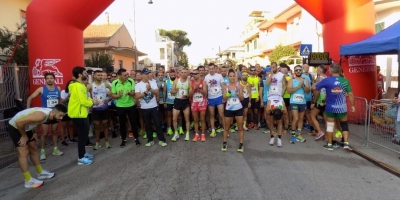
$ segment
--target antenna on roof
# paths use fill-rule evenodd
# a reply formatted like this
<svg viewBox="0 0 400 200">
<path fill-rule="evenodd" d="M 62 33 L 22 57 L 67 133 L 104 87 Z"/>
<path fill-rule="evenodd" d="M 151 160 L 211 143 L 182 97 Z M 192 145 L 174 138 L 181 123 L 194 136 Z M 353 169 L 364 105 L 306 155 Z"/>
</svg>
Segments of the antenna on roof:
<svg viewBox="0 0 400 200">
<path fill-rule="evenodd" d="M 106 17 L 106 24 L 109 25 L 109 13 L 107 12 L 105 13 Z"/>
</svg>

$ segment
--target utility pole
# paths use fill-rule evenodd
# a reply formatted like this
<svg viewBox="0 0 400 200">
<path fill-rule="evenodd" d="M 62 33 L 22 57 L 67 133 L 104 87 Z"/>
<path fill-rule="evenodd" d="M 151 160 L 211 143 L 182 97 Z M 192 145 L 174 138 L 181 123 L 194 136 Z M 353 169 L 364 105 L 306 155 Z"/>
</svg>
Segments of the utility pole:
<svg viewBox="0 0 400 200">
<path fill-rule="evenodd" d="M 138 66 L 137 62 L 138 64 L 137 48 L 136 33 L 136 19 L 135 12 L 136 14 L 135 4 L 135 0 L 133 0 L 133 5 L 134 13 L 133 11 L 134 15 L 133 17 L 134 29 L 134 49 L 135 47 L 134 51 L 135 61 L 135 67 L 134 65 L 135 70 L 138 70 L 137 66 Z"/>
</svg>

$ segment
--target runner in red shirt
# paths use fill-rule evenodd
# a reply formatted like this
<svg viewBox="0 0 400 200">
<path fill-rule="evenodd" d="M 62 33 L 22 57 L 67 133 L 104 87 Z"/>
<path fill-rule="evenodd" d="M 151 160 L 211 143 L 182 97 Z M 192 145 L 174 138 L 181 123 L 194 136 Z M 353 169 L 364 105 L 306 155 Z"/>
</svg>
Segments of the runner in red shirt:
<svg viewBox="0 0 400 200">
<path fill-rule="evenodd" d="M 207 93 L 208 89 L 207 88 L 207 84 L 205 84 L 203 79 L 201 79 L 200 74 L 198 69 L 194 69 L 192 74 L 194 79 L 194 80 L 191 81 L 191 88 L 189 91 L 189 95 L 191 98 L 191 109 L 194 122 L 195 136 L 193 139 L 193 143 L 201 139 L 202 143 L 206 141 L 205 133 L 206 129 L 206 125 L 205 118 L 207 107 Z M 200 139 L 199 132 L 199 112 L 200 114 L 200 118 L 202 133 Z"/>
</svg>

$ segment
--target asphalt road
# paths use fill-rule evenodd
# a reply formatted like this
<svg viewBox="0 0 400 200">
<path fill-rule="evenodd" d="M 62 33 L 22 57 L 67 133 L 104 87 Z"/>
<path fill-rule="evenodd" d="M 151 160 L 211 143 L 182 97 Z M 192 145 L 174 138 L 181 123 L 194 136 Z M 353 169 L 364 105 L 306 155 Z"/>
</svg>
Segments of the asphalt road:
<svg viewBox="0 0 400 200">
<path fill-rule="evenodd" d="M 89 166 L 77 166 L 77 149 L 76 144 L 60 148 L 66 154 L 61 157 L 49 155 L 43 167 L 57 173 L 53 179 L 47 180 L 43 186 L 37 189 L 28 189 L 24 188 L 22 175 L 16 165 L 0 172 L 0 200 L 13 199 L 113 199 L 244 199 L 375 199 L 400 199 L 400 179 L 376 166 L 353 153 L 338 149 L 332 152 L 322 149 L 323 141 L 315 142 L 311 136 L 304 134 L 307 142 L 303 143 L 289 144 L 289 136 L 283 136 L 283 148 L 268 145 L 269 136 L 253 130 L 245 134 L 244 153 L 237 153 L 238 139 L 237 134 L 232 134 L 228 141 L 228 152 L 221 152 L 222 140 L 221 134 L 212 139 L 208 138 L 207 142 L 185 142 L 182 138 L 175 143 L 170 142 L 171 136 L 167 137 L 169 142 L 167 147 L 162 147 L 157 144 L 151 147 L 135 146 L 132 139 L 128 139 L 128 146 L 124 149 L 119 148 L 120 139 L 111 139 L 112 149 L 102 148 L 96 151 L 87 148 L 88 152 L 95 154 L 94 163 Z M 36 174 L 31 166 L 31 174 Z"/>
</svg>

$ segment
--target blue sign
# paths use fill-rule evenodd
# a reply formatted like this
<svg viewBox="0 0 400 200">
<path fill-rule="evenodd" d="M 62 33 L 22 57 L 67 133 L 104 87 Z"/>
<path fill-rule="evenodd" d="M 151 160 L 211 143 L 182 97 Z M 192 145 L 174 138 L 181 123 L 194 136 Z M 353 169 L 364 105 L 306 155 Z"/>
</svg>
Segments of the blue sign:
<svg viewBox="0 0 400 200">
<path fill-rule="evenodd" d="M 306 56 L 308 57 L 310 53 L 311 51 L 312 53 L 312 45 L 310 44 L 301 44 L 300 47 L 300 56 Z"/>
</svg>

